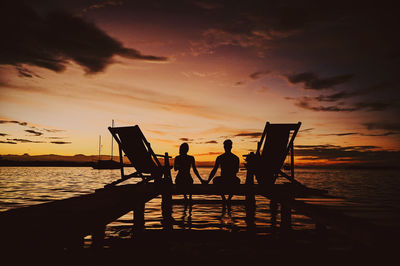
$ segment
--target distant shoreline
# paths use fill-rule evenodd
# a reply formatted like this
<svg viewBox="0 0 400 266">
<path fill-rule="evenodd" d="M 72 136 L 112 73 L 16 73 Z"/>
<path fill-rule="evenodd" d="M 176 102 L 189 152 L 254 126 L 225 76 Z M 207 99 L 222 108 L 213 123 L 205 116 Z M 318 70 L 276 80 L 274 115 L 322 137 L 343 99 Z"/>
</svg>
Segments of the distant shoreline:
<svg viewBox="0 0 400 266">
<path fill-rule="evenodd" d="M 0 167 L 92 167 L 96 163 L 95 161 L 91 162 L 84 162 L 62 161 L 18 161 L 4 160 L 0 160 Z M 400 167 L 396 166 L 383 166 L 377 165 L 373 166 L 361 165 L 299 165 L 294 167 L 297 169 L 329 169 L 352 170 L 391 170 L 400 169 Z M 198 168 L 209 168 L 214 165 L 197 165 Z M 129 164 L 125 164 L 125 167 L 129 167 Z M 241 170 L 245 170 L 242 165 Z"/>
<path fill-rule="evenodd" d="M 97 163 L 99 159 L 104 160 L 113 160 L 119 163 L 119 157 L 115 156 L 111 157 L 107 155 L 89 155 L 77 154 L 72 156 L 68 155 L 45 154 L 43 155 L 30 155 L 26 153 L 22 155 L 8 154 L 0 155 L 0 167 L 92 167 Z M 339 169 L 346 170 L 357 169 L 361 170 L 365 169 L 372 170 L 391 170 L 400 169 L 400 165 L 395 164 L 388 162 L 376 162 L 372 163 L 361 162 L 357 163 L 352 163 L 320 164 L 309 164 L 295 163 L 295 169 Z M 196 166 L 199 168 L 206 168 L 213 167 L 215 161 L 196 161 Z M 125 166 L 130 166 L 128 159 L 124 157 L 124 162 Z M 241 169 L 246 168 L 242 162 Z M 170 164 L 173 165 L 173 160 L 170 160 Z M 164 159 L 160 158 L 162 164 Z"/>
<path fill-rule="evenodd" d="M 39 166 L 37 167 L 44 166 L 65 167 L 90 167 L 95 164 L 93 163 L 95 162 L 78 162 L 58 161 L 0 161 L 0 167 L 9 167 L 14 166 L 19 167 L 34 166 L 32 167 Z"/>
</svg>

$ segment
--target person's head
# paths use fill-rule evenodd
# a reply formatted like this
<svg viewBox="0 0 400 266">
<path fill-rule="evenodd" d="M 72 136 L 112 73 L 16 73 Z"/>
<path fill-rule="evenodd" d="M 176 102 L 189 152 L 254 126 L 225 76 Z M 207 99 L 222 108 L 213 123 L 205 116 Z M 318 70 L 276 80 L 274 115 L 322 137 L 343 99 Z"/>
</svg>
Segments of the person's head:
<svg viewBox="0 0 400 266">
<path fill-rule="evenodd" d="M 232 148 L 232 141 L 229 139 L 225 140 L 223 143 L 225 152 L 230 152 Z"/>
<path fill-rule="evenodd" d="M 181 155 L 184 154 L 186 155 L 187 154 L 189 149 L 189 145 L 187 143 L 183 143 L 180 145 L 179 152 Z"/>
</svg>

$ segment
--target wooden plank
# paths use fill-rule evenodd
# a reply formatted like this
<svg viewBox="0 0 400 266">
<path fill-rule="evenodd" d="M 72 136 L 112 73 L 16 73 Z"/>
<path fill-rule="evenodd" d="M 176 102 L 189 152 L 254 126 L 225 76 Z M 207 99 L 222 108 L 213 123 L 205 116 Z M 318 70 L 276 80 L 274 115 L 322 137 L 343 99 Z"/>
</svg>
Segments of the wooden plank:
<svg viewBox="0 0 400 266">
<path fill-rule="evenodd" d="M 193 199 L 190 201 L 186 201 L 183 199 L 173 199 L 172 202 L 172 204 L 178 205 L 191 204 L 191 205 L 198 204 L 221 204 L 225 203 L 221 200 L 217 199 Z M 246 204 L 246 200 L 237 200 L 233 199 L 230 201 L 231 205 L 237 205 Z"/>
<path fill-rule="evenodd" d="M 307 197 L 312 195 L 316 195 L 328 197 L 330 195 L 326 195 L 326 191 L 308 188 L 290 184 L 286 183 L 284 184 L 276 184 L 272 186 L 261 186 L 257 184 L 253 185 L 245 184 L 236 185 L 229 187 L 225 187 L 212 184 L 194 184 L 190 186 L 184 187 L 178 187 L 174 185 L 165 188 L 174 195 L 190 194 L 195 195 L 216 195 L 225 194 L 240 195 L 244 196 L 250 194 L 260 195 L 272 197 L 273 196 L 277 197 L 284 196 L 290 194 L 296 197 Z"/>
<path fill-rule="evenodd" d="M 32 206 L 7 211 L 0 213 L 0 234 L 5 248 L 18 247 L 22 245 L 28 246 L 32 245 L 37 247 L 38 244 L 53 247 L 65 247 L 67 242 L 77 242 L 74 240 L 99 231 L 98 228 L 103 226 L 127 213 L 134 208 L 136 202 L 146 202 L 159 195 L 155 186 L 142 185 L 132 185 L 118 186 L 102 190 L 94 193 Z M 40 243 L 36 240 L 41 239 Z"/>
</svg>

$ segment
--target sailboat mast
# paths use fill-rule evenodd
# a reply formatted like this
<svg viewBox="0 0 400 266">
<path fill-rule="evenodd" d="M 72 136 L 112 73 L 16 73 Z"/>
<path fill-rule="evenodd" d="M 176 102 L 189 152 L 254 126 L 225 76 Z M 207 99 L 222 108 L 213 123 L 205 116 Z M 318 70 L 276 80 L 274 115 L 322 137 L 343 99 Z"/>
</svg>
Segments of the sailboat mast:
<svg viewBox="0 0 400 266">
<path fill-rule="evenodd" d="M 99 135 L 99 156 L 98 160 L 100 161 L 101 151 L 101 135 Z"/>
<path fill-rule="evenodd" d="M 113 136 L 111 136 L 111 156 L 110 160 L 113 160 Z M 114 126 L 114 120 L 112 120 L 112 129 Z"/>
</svg>

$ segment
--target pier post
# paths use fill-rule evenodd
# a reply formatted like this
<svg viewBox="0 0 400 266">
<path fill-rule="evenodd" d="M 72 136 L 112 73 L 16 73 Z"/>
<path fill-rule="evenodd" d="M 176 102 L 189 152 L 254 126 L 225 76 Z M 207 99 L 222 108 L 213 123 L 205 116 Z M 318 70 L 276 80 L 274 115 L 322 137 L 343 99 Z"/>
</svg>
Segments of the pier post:
<svg viewBox="0 0 400 266">
<path fill-rule="evenodd" d="M 94 248 L 102 248 L 104 243 L 105 231 L 105 225 L 102 225 L 95 227 L 92 233 L 92 245 L 90 245 Z"/>
<path fill-rule="evenodd" d="M 247 185 L 247 189 L 245 197 L 245 202 L 246 218 L 247 230 L 252 233 L 255 229 L 255 213 L 256 209 L 255 194 L 253 190 L 254 180 L 254 167 L 252 167 L 252 164 L 254 164 L 254 157 L 255 157 L 254 153 L 250 153 L 247 157 L 246 162 L 247 160 L 247 168 L 245 184 Z"/>
<path fill-rule="evenodd" d="M 255 230 L 255 220 L 256 204 L 255 200 L 254 193 L 248 193 L 250 194 L 246 194 L 246 200 L 245 206 L 246 216 L 245 220 L 247 227 L 247 231 L 250 232 L 254 232 Z"/>
<path fill-rule="evenodd" d="M 171 169 L 171 167 L 169 161 L 169 156 L 168 152 L 165 152 L 164 159 L 164 180 L 163 180 L 165 184 L 172 184 Z"/>
<path fill-rule="evenodd" d="M 246 170 L 247 168 L 245 184 L 250 185 L 254 185 L 254 175 L 255 159 L 256 161 L 255 154 L 252 152 L 248 154 L 245 160 L 246 160 Z"/>
<path fill-rule="evenodd" d="M 162 201 L 162 214 L 163 220 L 162 222 L 164 230 L 169 231 L 173 229 L 173 225 L 172 220 L 173 222 L 172 213 L 172 180 L 169 161 L 169 156 L 167 152 L 166 151 L 164 158 L 164 167 L 165 167 L 163 183 L 162 186 L 163 186 Z"/>
<path fill-rule="evenodd" d="M 271 222 L 271 226 L 274 228 L 276 227 L 277 221 L 277 215 L 278 205 L 276 201 L 272 199 L 270 201 Z"/>
<path fill-rule="evenodd" d="M 281 204 L 281 228 L 286 229 L 290 229 L 291 225 L 291 208 L 286 205 L 288 204 Z"/>
<path fill-rule="evenodd" d="M 162 216 L 163 218 L 162 222 L 164 230 L 169 231 L 171 231 L 173 228 L 172 208 L 172 196 L 170 191 L 169 190 L 171 186 L 166 184 L 164 190 L 165 188 L 165 190 L 162 195 Z"/>
<path fill-rule="evenodd" d="M 172 213 L 172 197 L 164 194 L 162 196 L 162 214 L 163 220 L 162 218 L 162 223 L 164 230 L 169 231 L 170 231 L 173 229 L 173 225 L 172 220 L 173 222 Z"/>
<path fill-rule="evenodd" d="M 288 203 L 289 202 L 283 201 L 281 203 L 281 229 L 282 229 L 286 230 L 291 228 L 291 209 Z"/>
<path fill-rule="evenodd" d="M 254 173 L 250 170 L 248 168 L 246 175 L 246 179 L 245 184 L 249 186 L 247 186 L 248 190 L 246 191 L 245 200 L 245 205 L 246 217 L 245 222 L 246 220 L 247 229 L 250 233 L 255 231 L 255 213 L 256 209 L 255 194 L 253 189 L 254 181 Z"/>
<path fill-rule="evenodd" d="M 144 217 L 145 213 L 145 202 L 140 202 L 136 204 L 133 210 L 133 216 L 134 214 L 133 221 L 133 236 L 136 236 L 144 231 L 145 219 Z"/>
</svg>

